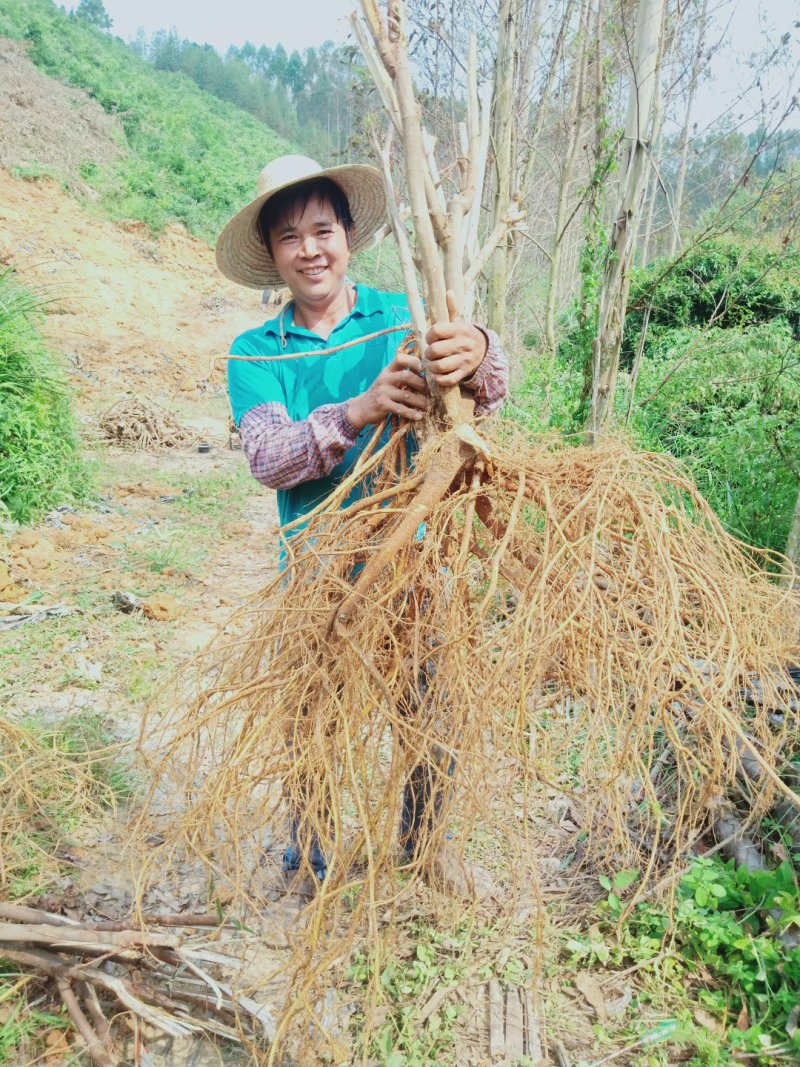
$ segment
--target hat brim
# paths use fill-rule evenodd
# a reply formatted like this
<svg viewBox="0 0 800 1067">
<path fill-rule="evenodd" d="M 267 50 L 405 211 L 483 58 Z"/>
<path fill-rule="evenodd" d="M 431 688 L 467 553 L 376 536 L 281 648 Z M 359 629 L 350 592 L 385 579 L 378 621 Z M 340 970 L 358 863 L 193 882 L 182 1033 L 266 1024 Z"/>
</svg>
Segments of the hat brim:
<svg viewBox="0 0 800 1067">
<path fill-rule="evenodd" d="M 259 290 L 281 286 L 285 284 L 262 240 L 257 225 L 260 212 L 266 202 L 283 189 L 326 176 L 338 184 L 347 198 L 354 224 L 350 247 L 351 255 L 370 245 L 376 231 L 384 221 L 386 213 L 386 199 L 382 177 L 376 168 L 360 164 L 353 164 L 329 168 L 307 176 L 284 183 L 257 197 L 231 218 L 222 231 L 217 242 L 215 255 L 218 268 L 229 279 L 246 287 Z"/>
</svg>

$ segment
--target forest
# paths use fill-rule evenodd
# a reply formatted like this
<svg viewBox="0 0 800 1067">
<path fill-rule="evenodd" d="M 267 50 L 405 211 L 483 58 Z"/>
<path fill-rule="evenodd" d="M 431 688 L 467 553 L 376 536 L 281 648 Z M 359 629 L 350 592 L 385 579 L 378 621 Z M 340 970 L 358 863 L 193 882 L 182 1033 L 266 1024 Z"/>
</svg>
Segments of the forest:
<svg viewBox="0 0 800 1067">
<path fill-rule="evenodd" d="M 198 767 L 216 763 L 192 724 L 220 714 L 208 676 L 224 680 L 226 715 L 263 713 L 253 730 L 275 781 L 285 770 L 281 693 L 318 722 L 320 779 L 351 784 L 336 820 L 352 828 L 358 783 L 376 778 L 399 720 L 373 717 L 388 688 L 410 668 L 393 631 L 387 544 L 406 567 L 405 584 L 426 590 L 410 644 L 435 648 L 454 712 L 449 743 L 492 785 L 456 813 L 474 853 L 493 862 L 512 901 L 526 878 L 511 874 L 507 835 L 522 825 L 517 861 L 542 871 L 542 910 L 444 911 L 409 878 L 385 898 L 384 825 L 376 814 L 334 883 L 327 926 L 311 903 L 290 964 L 275 963 L 284 1004 L 268 1027 L 226 971 L 205 973 L 208 945 L 138 928 L 133 906 L 112 918 L 131 955 L 112 965 L 135 1023 L 133 1039 L 115 1021 L 100 966 L 85 983 L 57 938 L 0 934 L 0 1065 L 43 1054 L 46 1034 L 65 1034 L 56 1063 L 126 1063 L 156 1013 L 244 1045 L 251 1062 L 278 1063 L 281 1033 L 295 1055 L 319 1023 L 330 1040 L 317 1062 L 366 1062 L 401 1067 L 454 1062 L 656 1067 L 798 1062 L 800 953 L 796 624 L 800 535 L 800 44 L 796 21 L 755 42 L 736 90 L 714 85 L 726 61 L 732 0 L 473 0 L 400 3 L 402 33 L 372 0 L 362 0 L 347 40 L 294 51 L 256 39 L 222 53 L 165 27 L 122 41 L 100 0 L 82 0 L 71 14 L 48 0 L 0 0 L 0 37 L 19 43 L 39 73 L 84 94 L 114 120 L 117 151 L 64 172 L 31 161 L 9 168 L 15 183 L 55 190 L 99 225 L 114 224 L 164 276 L 182 234 L 212 248 L 225 221 L 253 196 L 260 168 L 285 153 L 380 167 L 390 195 L 390 221 L 352 265 L 352 280 L 396 291 L 415 283 L 430 308 L 456 276 L 464 315 L 497 331 L 511 359 L 511 392 L 492 430 L 456 428 L 474 466 L 449 468 L 449 495 L 430 506 L 422 549 L 381 536 L 387 513 L 414 513 L 425 467 L 407 476 L 400 452 L 387 452 L 402 474 L 359 505 L 346 528 L 323 509 L 303 546 L 342 534 L 326 586 L 315 565 L 246 589 L 250 607 L 234 641 L 218 635 L 201 654 L 186 707 L 166 709 L 168 678 L 187 651 L 160 638 L 149 644 L 145 682 L 127 630 L 146 646 L 142 602 L 207 583 L 230 524 L 254 509 L 241 472 L 155 474 L 97 437 L 101 408 L 138 388 L 93 377 L 91 345 L 79 360 L 52 341 L 61 298 L 30 279 L 4 244 L 0 272 L 0 804 L 0 918 L 24 927 L 90 913 L 62 905 L 64 840 L 80 854 L 82 820 L 135 818 L 145 828 L 141 879 L 158 881 L 158 853 L 209 866 L 181 908 L 272 953 L 276 936 L 247 926 L 255 894 L 240 875 L 203 851 L 219 825 L 236 823 L 267 780 L 251 770 L 250 739 L 218 761 L 216 792 L 182 794 L 174 829 L 148 823 L 136 805 L 170 793 L 169 772 L 183 764 L 173 736 L 192 739 Z M 44 594 L 18 562 L 49 522 L 130 509 L 137 517 L 123 552 L 133 609 L 102 607 L 64 578 L 64 602 L 76 617 L 27 622 Z M 210 341 L 194 385 L 181 370 L 156 387 L 165 409 L 197 421 L 229 413 Z M 106 655 L 136 730 L 90 708 L 100 681 L 79 616 L 120 643 Z M 82 694 L 78 713 L 61 725 L 24 709 L 62 648 L 82 650 L 53 688 Z M 181 305 L 181 322 L 206 314 L 208 330 L 242 311 L 203 271 L 194 304 Z M 480 610 L 466 622 L 458 598 L 434 596 L 430 575 L 454 575 Z M 156 706 L 158 745 L 144 771 L 130 744 Z M 643 588 L 637 521 L 667 593 Z M 111 486 L 146 486 L 148 514 L 111 500 Z M 341 699 L 349 690 L 368 693 L 350 738 Z M 340 623 L 345 636 L 322 683 L 321 649 Z M 597 541 L 568 540 L 569 524 L 581 510 Z M 371 607 L 354 618 L 349 594 L 329 613 L 348 581 Z M 541 558 L 553 582 L 540 605 L 532 576 Z M 425 459 L 432 471 L 448 437 L 439 425 Z M 686 673 L 653 667 L 664 642 Z M 469 1023 L 486 1011 L 490 1057 Z M 278 682 L 266 685 L 258 666 L 268 647 Z M 178 544 L 135 542 L 160 533 L 173 522 Z M 103 955 L 120 945 L 86 924 Z M 402 99 L 419 103 L 417 129 L 409 129 Z M 571 594 L 594 584 L 613 604 Z M 449 715 L 447 699 L 431 696 L 432 719 Z M 544 497 L 531 490 L 532 471 L 547 471 Z M 171 988 L 170 967 L 200 984 Z M 399 795 L 392 762 L 385 795 Z M 481 665 L 463 669 L 468 646 Z"/>
</svg>

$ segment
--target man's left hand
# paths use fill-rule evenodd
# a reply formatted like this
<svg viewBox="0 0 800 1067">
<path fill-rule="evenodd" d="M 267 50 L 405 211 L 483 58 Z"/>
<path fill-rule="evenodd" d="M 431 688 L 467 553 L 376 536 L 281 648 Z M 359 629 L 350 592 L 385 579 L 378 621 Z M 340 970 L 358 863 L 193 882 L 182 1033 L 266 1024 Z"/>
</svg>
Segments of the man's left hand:
<svg viewBox="0 0 800 1067">
<path fill-rule="evenodd" d="M 448 291 L 446 300 L 452 321 L 436 323 L 427 331 L 425 338 L 426 344 L 425 355 L 429 363 L 427 374 L 441 389 L 454 386 L 473 375 L 483 360 L 488 347 L 487 337 L 479 328 L 461 318 L 452 293 Z"/>
</svg>

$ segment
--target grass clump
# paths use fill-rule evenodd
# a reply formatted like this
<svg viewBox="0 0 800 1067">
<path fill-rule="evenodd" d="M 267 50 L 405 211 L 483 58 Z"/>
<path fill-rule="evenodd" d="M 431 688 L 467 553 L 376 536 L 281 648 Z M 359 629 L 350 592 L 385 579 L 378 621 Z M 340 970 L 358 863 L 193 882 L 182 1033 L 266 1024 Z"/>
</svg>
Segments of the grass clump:
<svg viewBox="0 0 800 1067">
<path fill-rule="evenodd" d="M 18 284 L 9 268 L 0 274 L 0 511 L 18 523 L 30 522 L 54 506 L 85 497 L 89 486 L 87 470 L 81 458 L 70 408 L 70 399 L 62 368 L 46 347 L 38 328 L 43 313 L 44 301 Z"/>
<path fill-rule="evenodd" d="M 119 745 L 110 733 L 106 722 L 97 712 L 85 711 L 55 725 L 47 725 L 33 721 L 16 723 L 0 718 L 0 898 L 21 899 L 40 893 L 52 886 L 60 873 L 56 852 L 63 837 L 103 809 L 128 800 L 135 789 L 130 770 L 119 761 Z"/>
</svg>

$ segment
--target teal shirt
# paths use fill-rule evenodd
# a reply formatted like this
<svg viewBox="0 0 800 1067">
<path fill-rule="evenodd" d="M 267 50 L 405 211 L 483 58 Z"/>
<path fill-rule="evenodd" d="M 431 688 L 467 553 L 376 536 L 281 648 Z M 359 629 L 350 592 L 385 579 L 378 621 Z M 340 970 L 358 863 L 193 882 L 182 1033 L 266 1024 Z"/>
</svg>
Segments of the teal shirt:
<svg viewBox="0 0 800 1067">
<path fill-rule="evenodd" d="M 366 390 L 393 359 L 404 335 L 398 331 L 332 354 L 274 362 L 228 362 L 228 387 L 233 416 L 237 426 L 246 412 L 263 403 L 282 403 L 293 421 L 305 420 L 319 406 L 346 402 Z M 384 329 L 411 322 L 405 294 L 383 292 L 358 284 L 354 308 L 334 329 L 327 339 L 295 324 L 292 306 L 283 314 L 284 347 L 281 338 L 281 315 L 237 337 L 230 349 L 231 354 L 250 356 L 278 356 L 329 348 Z M 359 434 L 355 444 L 327 476 L 277 491 L 280 522 L 284 525 L 306 514 L 331 492 L 349 472 L 375 429 L 368 425 Z M 357 489 L 351 496 L 354 500 L 360 495 Z"/>
</svg>

